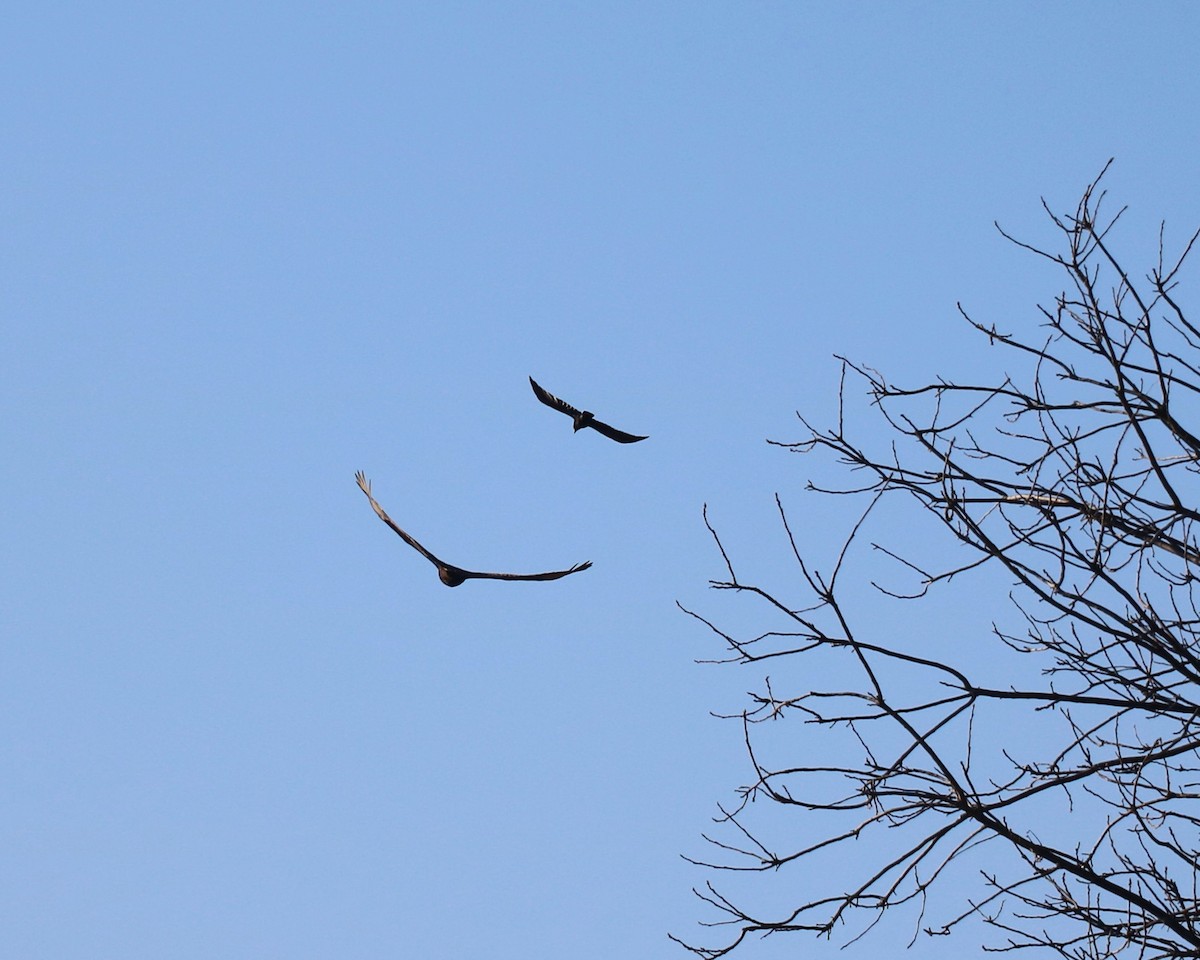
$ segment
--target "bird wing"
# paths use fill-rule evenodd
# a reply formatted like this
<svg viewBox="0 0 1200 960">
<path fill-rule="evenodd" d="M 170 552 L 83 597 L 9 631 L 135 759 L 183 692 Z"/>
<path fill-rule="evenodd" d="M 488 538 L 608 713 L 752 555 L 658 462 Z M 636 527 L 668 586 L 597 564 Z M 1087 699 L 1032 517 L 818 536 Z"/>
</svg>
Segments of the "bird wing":
<svg viewBox="0 0 1200 960">
<path fill-rule="evenodd" d="M 581 411 L 553 395 L 540 386 L 533 378 L 529 376 L 529 381 L 536 396 L 542 403 L 558 411 L 574 418 L 581 415 Z"/>
<path fill-rule="evenodd" d="M 386 513 L 374 498 L 371 492 L 371 484 L 362 471 L 358 471 L 355 477 L 360 488 L 367 497 L 372 507 L 379 518 L 406 542 L 437 567 L 453 566 L 445 563 L 435 556 L 414 538 L 397 525 Z"/>
<path fill-rule="evenodd" d="M 493 573 L 462 571 L 468 578 L 475 578 L 520 581 L 545 581 L 558 579 L 575 573 L 584 571 L 592 566 L 591 561 L 586 561 L 563 570 L 532 574 Z"/>
<path fill-rule="evenodd" d="M 631 443 L 640 441 L 649 438 L 646 436 L 641 436 L 633 435 L 617 429 L 606 423 L 593 419 L 586 425 L 596 430 L 605 436 L 620 443 Z"/>
</svg>

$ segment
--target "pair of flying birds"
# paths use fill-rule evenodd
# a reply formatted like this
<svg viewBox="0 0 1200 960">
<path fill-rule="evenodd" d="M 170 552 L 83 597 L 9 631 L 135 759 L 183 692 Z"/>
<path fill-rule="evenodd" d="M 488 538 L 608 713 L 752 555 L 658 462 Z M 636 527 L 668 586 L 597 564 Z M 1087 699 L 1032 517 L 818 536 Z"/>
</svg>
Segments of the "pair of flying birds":
<svg viewBox="0 0 1200 960">
<path fill-rule="evenodd" d="M 449 587 L 459 586 L 468 579 L 483 579 L 541 581 L 558 579 L 587 569 L 592 565 L 590 561 L 574 565 L 568 569 L 534 574 L 494 573 L 469 571 L 441 560 L 395 523 L 372 496 L 370 482 L 360 470 L 356 475 L 356 480 L 378 517 L 408 544 L 433 564 L 437 569 L 440 580 Z M 574 432 L 589 427 L 615 441 L 622 443 L 632 443 L 648 438 L 627 433 L 596 419 L 590 411 L 581 411 L 546 391 L 530 377 L 530 383 L 534 393 L 542 403 L 572 418 Z"/>
</svg>

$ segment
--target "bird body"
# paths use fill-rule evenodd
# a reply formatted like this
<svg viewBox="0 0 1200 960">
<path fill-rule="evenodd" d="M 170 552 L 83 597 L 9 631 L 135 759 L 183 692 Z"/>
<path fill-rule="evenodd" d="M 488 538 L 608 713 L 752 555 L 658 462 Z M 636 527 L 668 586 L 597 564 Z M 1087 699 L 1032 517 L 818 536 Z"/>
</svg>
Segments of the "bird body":
<svg viewBox="0 0 1200 960">
<path fill-rule="evenodd" d="M 469 579 L 523 580 L 554 580 L 588 569 L 591 565 L 590 561 L 577 564 L 568 569 L 534 574 L 493 573 L 470 571 L 445 562 L 434 555 L 419 542 L 395 523 L 386 513 L 372 495 L 370 482 L 360 470 L 356 475 L 356 481 L 380 519 L 407 543 L 428 560 L 437 568 L 439 578 L 447 587 L 457 587 Z"/>
<path fill-rule="evenodd" d="M 646 436 L 633 435 L 617 429 L 608 424 L 596 419 L 592 412 L 575 408 L 547 391 L 530 377 L 529 379 L 532 389 L 539 401 L 551 408 L 572 418 L 574 433 L 589 427 L 609 438 L 621 443 L 632 443 L 647 439 Z"/>
<path fill-rule="evenodd" d="M 573 416 L 573 431 L 577 432 L 582 429 L 591 425 L 596 421 L 593 413 L 589 411 L 578 411 Z"/>
</svg>

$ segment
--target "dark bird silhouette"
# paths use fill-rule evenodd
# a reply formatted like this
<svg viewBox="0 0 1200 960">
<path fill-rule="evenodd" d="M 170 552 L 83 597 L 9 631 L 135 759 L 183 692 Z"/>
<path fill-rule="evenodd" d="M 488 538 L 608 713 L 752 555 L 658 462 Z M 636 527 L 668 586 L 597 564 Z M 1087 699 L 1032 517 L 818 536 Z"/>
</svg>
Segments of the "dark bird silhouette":
<svg viewBox="0 0 1200 960">
<path fill-rule="evenodd" d="M 587 427 L 594 429 L 605 436 L 620 443 L 634 443 L 648 438 L 645 436 L 637 436 L 624 432 L 596 419 L 591 411 L 581 411 L 577 409 L 551 394 L 530 377 L 530 383 L 535 394 L 542 403 L 572 418 L 575 432 Z"/>
<path fill-rule="evenodd" d="M 379 518 L 407 543 L 437 567 L 439 577 L 444 584 L 450 587 L 455 587 L 472 578 L 486 579 L 533 581 L 555 580 L 587 569 L 592 565 L 590 561 L 581 563 L 564 570 L 533 574 L 494 573 L 469 571 L 447 563 L 435 556 L 414 538 L 393 522 L 372 495 L 370 482 L 360 470 L 356 475 L 357 482 Z"/>
</svg>

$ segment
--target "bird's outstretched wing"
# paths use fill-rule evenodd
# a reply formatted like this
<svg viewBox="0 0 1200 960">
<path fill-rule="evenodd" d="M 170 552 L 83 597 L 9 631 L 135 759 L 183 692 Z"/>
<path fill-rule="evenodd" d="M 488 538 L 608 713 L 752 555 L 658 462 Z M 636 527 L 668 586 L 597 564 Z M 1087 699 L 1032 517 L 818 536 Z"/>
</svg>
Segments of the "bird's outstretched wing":
<svg viewBox="0 0 1200 960">
<path fill-rule="evenodd" d="M 587 561 L 574 565 L 568 569 L 534 574 L 521 574 L 461 571 L 466 578 L 474 578 L 519 581 L 545 581 L 558 579 L 575 573 L 584 571 L 592 566 L 591 561 Z"/>
<path fill-rule="evenodd" d="M 356 478 L 358 485 L 369 501 L 374 511 L 384 523 L 388 526 L 407 543 L 440 569 L 449 566 L 435 556 L 414 538 L 396 524 L 386 513 L 372 495 L 370 482 L 362 471 L 357 471 Z"/>
<path fill-rule="evenodd" d="M 530 376 L 529 380 L 536 397 L 544 404 L 573 418 L 580 418 L 584 413 L 545 390 Z"/>
<path fill-rule="evenodd" d="M 482 579 L 540 581 L 558 579 L 590 568 L 592 564 L 588 561 L 573 566 L 569 569 L 532 574 L 497 573 L 470 571 L 445 562 L 435 556 L 414 538 L 392 521 L 372 495 L 370 482 L 360 470 L 356 475 L 356 481 L 380 519 L 406 542 L 437 567 L 440 580 L 449 587 L 458 586 L 467 579 Z"/>
<path fill-rule="evenodd" d="M 545 390 L 530 376 L 529 381 L 536 396 L 544 404 L 572 418 L 574 422 L 574 429 L 577 431 L 586 427 L 594 429 L 608 438 L 621 443 L 634 443 L 649 437 L 630 434 L 596 419 L 590 411 L 581 411 Z"/>
<path fill-rule="evenodd" d="M 641 436 L 633 435 L 617 429 L 606 423 L 600 421 L 593 418 L 587 425 L 607 437 L 621 443 L 632 443 L 647 439 L 647 436 Z"/>
</svg>

